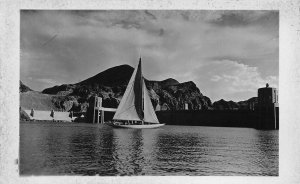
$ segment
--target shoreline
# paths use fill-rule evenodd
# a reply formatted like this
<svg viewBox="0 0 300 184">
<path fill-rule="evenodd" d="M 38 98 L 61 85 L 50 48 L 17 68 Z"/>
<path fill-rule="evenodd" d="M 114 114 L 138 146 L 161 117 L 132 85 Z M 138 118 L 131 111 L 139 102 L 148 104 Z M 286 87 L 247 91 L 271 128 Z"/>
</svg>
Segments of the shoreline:
<svg viewBox="0 0 300 184">
<path fill-rule="evenodd" d="M 46 121 L 41 120 L 33 121 L 28 121 L 20 120 L 19 123 L 22 124 L 39 124 L 56 125 L 62 124 L 67 125 L 67 124 L 72 125 L 84 125 L 93 126 L 98 126 L 107 125 L 107 122 L 103 123 L 105 124 L 100 124 L 81 122 L 76 122 L 58 121 L 52 121 L 44 120 Z M 237 128 L 248 129 L 259 130 L 252 127 L 248 127 L 226 126 L 222 126 L 204 125 L 195 125 L 177 124 L 167 124 L 164 126 L 180 126 L 184 127 L 185 126 L 189 126 L 194 127 L 192 126 L 199 127 L 208 127 L 215 128 L 213 127 L 220 128 Z M 275 131 L 277 130 L 273 130 L 269 129 L 271 130 L 261 130 L 264 131 Z"/>
</svg>

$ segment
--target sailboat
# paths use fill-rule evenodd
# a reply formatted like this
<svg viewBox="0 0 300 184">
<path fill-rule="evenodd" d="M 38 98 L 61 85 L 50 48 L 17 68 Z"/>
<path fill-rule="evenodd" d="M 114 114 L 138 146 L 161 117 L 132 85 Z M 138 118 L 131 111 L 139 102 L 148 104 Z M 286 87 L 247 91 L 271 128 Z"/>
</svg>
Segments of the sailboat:
<svg viewBox="0 0 300 184">
<path fill-rule="evenodd" d="M 148 93 L 142 73 L 141 58 L 140 56 L 138 65 L 135 69 L 128 84 L 122 99 L 119 105 L 113 118 L 113 122 L 108 124 L 116 128 L 125 128 L 138 129 L 153 128 L 157 128 L 165 125 L 160 123 L 156 115 Z"/>
</svg>

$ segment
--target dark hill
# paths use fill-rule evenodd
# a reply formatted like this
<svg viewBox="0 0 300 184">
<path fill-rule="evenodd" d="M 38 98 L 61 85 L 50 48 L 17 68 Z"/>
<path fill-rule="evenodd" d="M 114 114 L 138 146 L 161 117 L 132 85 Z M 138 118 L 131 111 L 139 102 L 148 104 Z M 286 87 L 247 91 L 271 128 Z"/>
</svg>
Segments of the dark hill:
<svg viewBox="0 0 300 184">
<path fill-rule="evenodd" d="M 232 101 L 226 101 L 223 99 L 220 100 L 213 103 L 213 105 L 214 109 L 219 110 L 238 110 L 238 104 Z"/>
<path fill-rule="evenodd" d="M 159 85 L 161 87 L 165 87 L 167 86 L 180 84 L 177 80 L 170 78 L 167 79 L 162 81 L 150 81 L 146 80 L 146 84 L 150 86 Z"/>
<path fill-rule="evenodd" d="M 96 75 L 78 83 L 75 85 L 88 85 L 95 84 L 112 87 L 117 86 L 123 85 L 127 85 L 134 70 L 135 69 L 128 65 L 121 65 L 106 70 Z"/>
<path fill-rule="evenodd" d="M 175 84 L 173 85 L 169 85 L 161 87 L 162 88 L 155 89 L 155 91 L 158 95 L 160 98 L 160 105 L 165 104 L 169 107 L 170 110 L 179 110 L 184 109 L 185 104 L 188 104 L 188 108 L 192 110 L 208 109 L 212 109 L 212 105 L 210 99 L 207 97 L 203 96 L 203 95 L 197 87 L 194 82 L 190 81 L 188 82 Z"/>
<path fill-rule="evenodd" d="M 125 91 L 127 85 L 134 70 L 130 65 L 121 65 L 106 70 L 94 76 L 75 84 L 65 84 L 48 88 L 43 90 L 42 93 L 46 94 L 68 96 L 74 96 L 79 104 L 88 102 L 91 96 L 98 95 L 104 99 L 103 104 L 107 107 L 116 107 L 121 99 Z M 197 110 L 200 109 L 212 109 L 212 105 L 210 99 L 204 96 L 193 82 L 180 83 L 174 79 L 170 78 L 162 81 L 153 81 L 145 79 L 145 82 L 151 98 L 154 107 L 162 107 L 167 110 L 178 110 L 182 109 L 187 102 L 189 109 Z"/>
<path fill-rule="evenodd" d="M 49 88 L 43 90 L 42 93 L 49 94 L 71 95 L 80 96 L 88 96 L 89 91 L 104 92 L 109 92 L 111 88 L 113 88 L 118 91 L 125 89 L 126 89 L 126 85 L 127 85 L 134 70 L 131 66 L 127 65 L 121 65 L 106 70 L 94 76 L 75 84 L 65 84 L 58 86 L 56 86 Z"/>
<path fill-rule="evenodd" d="M 223 99 L 220 100 L 213 103 L 213 108 L 217 110 L 247 110 L 252 109 L 252 110 L 256 108 L 257 104 L 257 97 L 253 97 L 249 99 L 244 101 L 236 102 L 230 101 L 226 101 Z"/>
<path fill-rule="evenodd" d="M 33 108 L 42 110 L 51 109 L 67 111 L 71 110 L 76 111 L 85 111 L 88 106 L 88 102 L 92 101 L 91 97 L 97 95 L 103 98 L 103 106 L 116 108 L 118 105 L 125 91 L 128 81 L 129 81 L 134 69 L 128 65 L 121 65 L 106 70 L 94 76 L 75 84 L 65 84 L 48 88 L 43 90 L 42 93 L 31 91 L 32 90 L 20 81 L 21 103 L 20 101 L 21 106 L 28 109 Z M 169 78 L 161 81 L 154 81 L 145 79 L 146 86 L 149 91 L 150 97 L 155 108 L 159 108 L 165 110 L 183 110 L 186 104 L 188 104 L 189 109 L 194 110 L 206 109 L 227 110 L 252 109 L 257 105 L 257 98 L 255 97 L 245 101 L 237 102 L 221 100 L 217 101 L 212 104 L 210 99 L 202 94 L 194 82 L 191 81 L 182 83 L 179 83 L 176 79 Z"/>
<path fill-rule="evenodd" d="M 180 83 L 176 80 L 171 78 L 169 78 L 160 82 L 162 84 L 160 85 L 166 86 L 175 85 Z"/>
</svg>

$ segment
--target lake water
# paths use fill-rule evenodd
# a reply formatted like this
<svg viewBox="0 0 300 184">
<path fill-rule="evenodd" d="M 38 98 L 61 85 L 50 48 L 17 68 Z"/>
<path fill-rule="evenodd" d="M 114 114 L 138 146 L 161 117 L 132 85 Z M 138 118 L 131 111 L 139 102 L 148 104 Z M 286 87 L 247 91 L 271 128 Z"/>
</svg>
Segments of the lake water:
<svg viewBox="0 0 300 184">
<path fill-rule="evenodd" d="M 106 125 L 100 125 L 67 123 L 33 122 L 29 123 L 20 123 L 20 175 L 98 175 L 102 176 L 131 175 L 194 175 L 198 176 L 205 175 L 214 176 L 219 175 L 223 176 L 232 175 L 259 175 L 278 176 L 278 131 L 263 131 L 247 128 L 234 128 L 212 127 L 190 126 L 165 126 L 158 129 L 114 129 Z"/>
</svg>

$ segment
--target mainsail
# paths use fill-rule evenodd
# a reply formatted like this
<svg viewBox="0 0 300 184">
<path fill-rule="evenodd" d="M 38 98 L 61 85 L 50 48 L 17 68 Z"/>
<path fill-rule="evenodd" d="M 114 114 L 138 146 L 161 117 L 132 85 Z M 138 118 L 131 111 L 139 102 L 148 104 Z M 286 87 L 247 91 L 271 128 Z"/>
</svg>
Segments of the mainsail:
<svg viewBox="0 0 300 184">
<path fill-rule="evenodd" d="M 113 118 L 115 120 L 129 120 L 142 121 L 150 123 L 159 123 L 151 102 L 142 74 L 141 63 L 141 57 L 138 65 L 135 69 L 129 82 L 122 99 Z"/>
<path fill-rule="evenodd" d="M 134 87 L 135 105 L 136 111 L 140 120 L 142 120 L 144 119 L 143 106 L 143 80 L 141 68 L 141 59 L 140 57 L 139 61 L 136 74 L 135 76 Z"/>
</svg>

